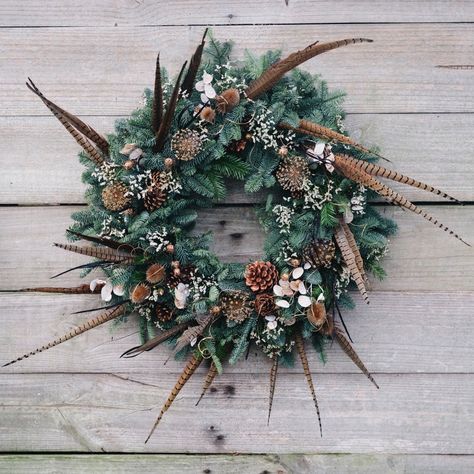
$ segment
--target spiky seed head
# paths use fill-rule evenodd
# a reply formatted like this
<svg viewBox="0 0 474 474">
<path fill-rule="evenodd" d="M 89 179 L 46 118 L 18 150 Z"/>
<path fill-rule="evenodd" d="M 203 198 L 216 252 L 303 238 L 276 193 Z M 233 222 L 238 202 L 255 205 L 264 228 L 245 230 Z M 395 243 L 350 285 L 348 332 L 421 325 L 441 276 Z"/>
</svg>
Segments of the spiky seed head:
<svg viewBox="0 0 474 474">
<path fill-rule="evenodd" d="M 162 323 L 164 323 L 170 321 L 173 317 L 173 311 L 169 307 L 162 304 L 158 304 L 155 308 L 155 313 L 158 321 Z"/>
<path fill-rule="evenodd" d="M 248 293 L 241 291 L 229 291 L 222 294 L 219 302 L 222 312 L 229 321 L 242 322 L 249 317 L 252 312 L 252 304 Z"/>
<path fill-rule="evenodd" d="M 211 107 L 207 106 L 205 107 L 204 107 L 200 113 L 200 118 L 205 121 L 211 123 L 213 123 L 217 114 L 215 112 Z"/>
<path fill-rule="evenodd" d="M 157 264 L 153 264 L 149 267 L 148 268 L 146 272 L 146 279 L 149 283 L 154 284 L 158 283 L 164 280 L 164 279 L 166 275 L 165 267 L 163 265 L 156 263 Z"/>
<path fill-rule="evenodd" d="M 224 91 L 216 97 L 217 109 L 220 113 L 228 113 L 237 106 L 240 102 L 240 92 L 235 88 L 229 88 Z"/>
<path fill-rule="evenodd" d="M 198 154 L 202 147 L 202 141 L 198 132 L 193 130 L 187 129 L 181 129 L 176 132 L 173 136 L 171 142 L 171 147 L 175 154 L 178 160 L 186 161 L 190 161 Z"/>
<path fill-rule="evenodd" d="M 105 208 L 111 211 L 120 211 L 129 206 L 131 202 L 131 198 L 125 195 L 129 189 L 127 187 L 124 183 L 119 182 L 108 185 L 104 188 L 102 192 L 102 200 Z"/>
<path fill-rule="evenodd" d="M 139 304 L 145 301 L 151 294 L 151 290 L 149 286 L 145 283 L 138 283 L 133 289 L 130 295 L 130 298 L 133 304 Z"/>
<path fill-rule="evenodd" d="M 276 172 L 276 177 L 280 185 L 283 189 L 292 193 L 297 193 L 302 191 L 306 182 L 310 175 L 310 170 L 307 161 L 303 157 L 297 156 L 290 157 L 287 157 L 282 160 Z"/>
</svg>

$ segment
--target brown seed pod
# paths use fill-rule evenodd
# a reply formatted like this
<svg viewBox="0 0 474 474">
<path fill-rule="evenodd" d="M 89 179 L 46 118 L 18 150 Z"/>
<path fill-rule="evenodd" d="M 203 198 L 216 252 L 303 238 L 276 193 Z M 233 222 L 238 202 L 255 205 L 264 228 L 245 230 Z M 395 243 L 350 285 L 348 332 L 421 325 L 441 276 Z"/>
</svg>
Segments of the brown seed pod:
<svg viewBox="0 0 474 474">
<path fill-rule="evenodd" d="M 276 172 L 276 178 L 283 190 L 293 193 L 297 193 L 303 191 L 304 185 L 306 181 L 309 177 L 311 172 L 310 171 L 308 163 L 303 157 L 297 156 L 290 157 L 287 157 L 282 160 Z"/>
<path fill-rule="evenodd" d="M 124 146 L 120 151 L 120 153 L 127 156 L 130 155 L 131 152 L 137 148 L 137 145 L 134 143 L 128 143 L 124 145 Z"/>
<path fill-rule="evenodd" d="M 157 264 L 153 264 L 149 267 L 148 268 L 146 272 L 146 279 L 149 283 L 154 284 L 158 283 L 164 280 L 166 272 L 165 273 L 165 268 L 163 265 L 156 263 Z"/>
<path fill-rule="evenodd" d="M 139 304 L 146 300 L 151 294 L 151 290 L 149 286 L 145 283 L 138 283 L 133 289 L 130 295 L 130 298 L 133 304 Z"/>
<path fill-rule="evenodd" d="M 174 253 L 174 245 L 172 244 L 168 244 L 166 247 L 166 252 L 171 254 Z"/>
<path fill-rule="evenodd" d="M 248 293 L 241 291 L 229 291 L 222 294 L 219 302 L 223 313 L 229 321 L 241 322 L 248 318 L 252 311 L 252 306 L 249 295 Z"/>
<path fill-rule="evenodd" d="M 314 328 L 319 329 L 326 323 L 327 319 L 327 315 L 325 306 L 324 302 L 324 298 L 319 297 L 317 301 L 312 303 L 312 304 L 307 310 L 306 314 L 309 322 Z"/>
<path fill-rule="evenodd" d="M 304 248 L 303 253 L 304 261 L 311 264 L 313 267 L 320 268 L 328 268 L 330 267 L 335 256 L 335 252 L 336 248 L 334 242 L 331 240 L 319 239 L 314 241 L 309 244 Z"/>
<path fill-rule="evenodd" d="M 257 295 L 254 303 L 257 314 L 264 317 L 269 315 L 273 313 L 276 308 L 273 295 L 268 293 L 262 293 Z"/>
<path fill-rule="evenodd" d="M 171 148 L 175 153 L 177 160 L 187 161 L 191 160 L 198 154 L 202 147 L 202 141 L 200 136 L 198 132 L 194 130 L 188 129 L 179 129 L 173 136 L 171 142 Z"/>
<path fill-rule="evenodd" d="M 200 114 L 200 118 L 205 121 L 211 123 L 213 123 L 217 114 L 215 112 L 211 107 L 207 106 L 201 110 Z"/>
<path fill-rule="evenodd" d="M 127 186 L 124 183 L 118 182 L 113 184 L 112 184 L 105 187 L 102 192 L 102 200 L 105 208 L 111 211 L 120 211 L 129 206 L 131 202 L 131 198 L 129 196 L 125 196 L 125 194 L 128 190 Z"/>
<path fill-rule="evenodd" d="M 126 170 L 130 170 L 134 168 L 135 164 L 135 162 L 131 160 L 128 160 L 123 163 L 123 168 Z"/>
<path fill-rule="evenodd" d="M 174 160 L 172 158 L 168 157 L 169 158 L 165 158 L 164 163 L 165 168 L 169 170 L 170 169 L 174 166 Z"/>
<path fill-rule="evenodd" d="M 239 91 L 235 88 L 229 88 L 216 97 L 217 109 L 220 113 L 228 113 L 238 105 L 240 101 L 240 95 Z"/>
<path fill-rule="evenodd" d="M 173 317 L 173 311 L 168 307 L 162 304 L 157 304 L 155 308 L 155 313 L 158 321 L 162 323 L 164 323 L 170 321 Z"/>
</svg>

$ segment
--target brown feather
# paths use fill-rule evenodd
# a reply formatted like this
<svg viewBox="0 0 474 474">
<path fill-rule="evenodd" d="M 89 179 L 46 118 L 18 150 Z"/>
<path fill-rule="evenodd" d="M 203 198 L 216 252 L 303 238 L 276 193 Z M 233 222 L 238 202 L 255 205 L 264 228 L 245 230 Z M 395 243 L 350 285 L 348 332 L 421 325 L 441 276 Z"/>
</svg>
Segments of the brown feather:
<svg viewBox="0 0 474 474">
<path fill-rule="evenodd" d="M 272 65 L 248 86 L 245 93 L 249 99 L 254 99 L 270 89 L 288 72 L 308 60 L 327 51 L 351 44 L 365 42 L 372 42 L 372 40 L 363 38 L 355 38 L 353 39 L 346 39 L 338 41 L 323 43 L 316 42 L 303 49 L 291 54 L 286 58 L 278 61 Z"/>
<path fill-rule="evenodd" d="M 376 176 L 388 179 L 420 189 L 443 197 L 454 202 L 459 203 L 459 201 L 453 197 L 438 189 L 397 172 L 397 171 L 387 169 L 381 166 L 361 160 L 352 157 L 347 155 L 340 155 L 355 168 L 367 173 L 372 176 Z"/>
<path fill-rule="evenodd" d="M 356 262 L 356 257 L 349 243 L 346 235 L 342 226 L 340 225 L 336 230 L 335 234 L 334 234 L 336 242 L 341 252 L 344 261 L 348 268 L 353 279 L 354 280 L 359 291 L 367 304 L 369 304 L 369 299 L 367 294 L 367 290 L 365 285 L 363 277 L 360 271 Z"/>
<path fill-rule="evenodd" d="M 143 254 L 144 252 L 142 248 L 136 247 L 131 246 L 133 245 L 123 243 L 107 238 L 86 235 L 72 230 L 67 230 L 67 232 L 80 238 L 84 240 L 99 244 L 107 247 L 121 251 L 125 253 L 132 253 Z"/>
<path fill-rule="evenodd" d="M 360 251 L 354 236 L 348 224 L 344 222 L 344 220 L 340 218 L 340 224 L 345 234 L 350 247 L 353 253 L 355 258 L 356 264 L 363 279 L 367 286 L 368 281 L 367 276 L 365 272 L 363 261 Z"/>
<path fill-rule="evenodd" d="M 167 330 L 162 332 L 142 345 L 134 347 L 130 349 L 123 353 L 120 357 L 130 358 L 138 355 L 144 352 L 152 349 L 188 327 L 188 323 L 180 323 Z"/>
<path fill-rule="evenodd" d="M 204 381 L 201 394 L 197 402 L 196 401 L 196 406 L 198 405 L 213 382 L 218 373 L 218 371 L 216 365 L 212 361 L 208 371 L 208 372 Z"/>
<path fill-rule="evenodd" d="M 154 90 L 152 112 L 152 129 L 155 134 L 158 130 L 162 121 L 163 115 L 163 94 L 161 77 L 160 60 L 160 54 L 157 55 L 156 64 L 155 75 Z"/>
<path fill-rule="evenodd" d="M 88 256 L 109 262 L 124 263 L 130 264 L 134 262 L 134 257 L 126 253 L 124 253 L 110 249 L 98 247 L 84 247 L 76 245 L 53 243 L 56 247 L 79 254 Z"/>
<path fill-rule="evenodd" d="M 155 135 L 156 135 L 155 151 L 158 152 L 162 151 L 171 126 L 179 95 L 181 82 L 181 78 L 183 74 L 185 67 L 187 63 L 185 62 L 182 67 L 179 74 L 174 88 L 169 101 L 167 109 L 162 120 L 159 128 Z"/>
<path fill-rule="evenodd" d="M 197 338 L 202 335 L 202 334 L 209 324 L 215 319 L 216 315 L 214 314 L 207 314 L 201 318 L 198 325 L 190 327 L 184 331 L 182 335 L 178 339 L 174 351 L 176 353 L 178 352 L 193 341 L 193 339 Z"/>
<path fill-rule="evenodd" d="M 304 340 L 299 332 L 295 334 L 295 345 L 301 361 L 306 379 L 311 392 L 314 403 L 317 413 L 319 423 L 321 438 L 322 436 L 322 426 L 319 408 L 318 404 L 315 390 L 309 365 L 304 346 Z"/>
<path fill-rule="evenodd" d="M 470 247 L 471 245 L 465 241 L 457 234 L 448 227 L 443 224 L 424 210 L 412 203 L 402 195 L 393 190 L 389 187 L 383 184 L 372 176 L 358 168 L 356 168 L 347 160 L 345 155 L 335 155 L 335 160 L 334 164 L 336 169 L 346 177 L 373 190 L 390 202 L 418 214 L 430 222 L 452 235 L 466 245 Z"/>
<path fill-rule="evenodd" d="M 100 293 L 102 285 L 97 285 L 93 292 L 92 290 L 91 292 L 90 285 L 86 284 L 83 284 L 76 287 L 69 287 L 71 288 L 63 287 L 48 287 L 26 288 L 17 291 L 24 292 L 38 292 L 47 293 L 70 294 L 95 294 Z"/>
<path fill-rule="evenodd" d="M 351 345 L 342 332 L 338 327 L 335 326 L 333 336 L 339 344 L 343 350 L 350 358 L 354 363 L 369 379 L 378 389 L 379 387 L 372 376 L 359 357 Z"/>
<path fill-rule="evenodd" d="M 194 355 L 190 358 L 178 380 L 172 390 L 168 398 L 162 408 L 159 415 L 154 424 L 145 442 L 145 444 L 148 442 L 158 425 L 162 418 L 165 412 L 169 409 L 176 397 L 179 393 L 183 387 L 199 366 L 203 359 L 201 354 L 197 354 L 199 355 Z"/>
<path fill-rule="evenodd" d="M 277 375 L 277 372 L 279 360 L 278 356 L 275 353 L 273 356 L 273 361 L 270 373 L 270 384 L 269 403 L 268 414 L 267 425 L 269 425 L 272 408 L 275 388 Z"/>
<path fill-rule="evenodd" d="M 183 81 L 181 89 L 185 92 L 189 94 L 193 91 L 193 88 L 196 77 L 201 61 L 203 51 L 205 44 L 205 39 L 208 29 L 207 27 L 202 38 L 201 43 L 197 47 L 190 61 L 189 67 Z"/>
<path fill-rule="evenodd" d="M 120 305 L 106 311 L 102 313 L 98 316 L 80 325 L 73 330 L 57 339 L 54 340 L 43 346 L 3 365 L 3 367 L 13 364 L 34 355 L 49 349 L 73 338 L 89 330 L 105 323 L 122 315 L 126 306 Z"/>
<path fill-rule="evenodd" d="M 89 154 L 89 150 L 85 149 L 83 144 L 79 142 L 70 129 L 66 126 L 65 122 L 69 124 L 70 127 L 74 127 L 77 131 L 81 133 L 88 139 L 95 143 L 106 157 L 108 154 L 108 149 L 109 145 L 105 138 L 76 116 L 63 109 L 45 97 L 30 78 L 28 83 L 26 84 L 29 89 L 39 97 L 48 108 L 60 121 L 76 140 L 85 150 Z"/>
</svg>

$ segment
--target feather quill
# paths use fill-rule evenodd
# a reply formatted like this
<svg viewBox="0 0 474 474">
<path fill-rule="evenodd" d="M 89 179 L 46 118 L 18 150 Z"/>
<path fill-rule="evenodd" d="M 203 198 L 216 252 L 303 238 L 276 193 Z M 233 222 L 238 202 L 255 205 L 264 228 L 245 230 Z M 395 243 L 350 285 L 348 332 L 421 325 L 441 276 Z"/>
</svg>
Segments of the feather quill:
<svg viewBox="0 0 474 474">
<path fill-rule="evenodd" d="M 108 154 L 108 142 L 97 132 L 93 128 L 86 124 L 76 116 L 66 111 L 45 97 L 30 78 L 28 83 L 26 83 L 27 87 L 42 100 L 47 107 L 56 117 L 77 142 L 90 156 L 92 160 L 100 162 L 104 161 L 102 156 L 92 145 L 89 140 L 96 144 L 99 149 L 107 156 Z M 83 138 L 78 132 L 82 133 L 84 136 Z"/>
<path fill-rule="evenodd" d="M 465 241 L 457 234 L 428 213 L 411 202 L 403 196 L 382 183 L 366 172 L 354 167 L 343 155 L 335 155 L 335 160 L 334 164 L 336 169 L 346 177 L 363 185 L 371 189 L 392 203 L 418 214 L 430 222 L 456 238 L 466 245 L 470 247 L 471 245 Z"/>
<path fill-rule="evenodd" d="M 350 358 L 354 363 L 369 379 L 376 387 L 378 389 L 380 388 L 355 351 L 340 329 L 335 326 L 333 336 L 343 350 Z"/>
<path fill-rule="evenodd" d="M 163 94 L 161 77 L 160 60 L 160 54 L 157 55 L 156 64 L 155 75 L 154 90 L 152 112 L 152 130 L 156 133 L 158 130 L 162 121 L 163 115 Z"/>
<path fill-rule="evenodd" d="M 306 379 L 311 392 L 314 403 L 316 409 L 320 430 L 321 438 L 322 436 L 322 426 L 320 413 L 315 390 L 307 357 L 304 346 L 304 341 L 299 331 L 295 336 L 295 345 L 301 361 Z"/>
<path fill-rule="evenodd" d="M 359 269 L 356 261 L 356 257 L 347 238 L 346 234 L 342 226 L 340 224 L 334 235 L 337 244 L 341 252 L 344 261 L 348 268 L 353 279 L 354 280 L 359 291 L 367 304 L 369 304 L 369 300 L 366 287 L 364 281 L 364 279 Z"/>
<path fill-rule="evenodd" d="M 192 355 L 185 367 L 178 380 L 172 390 L 168 398 L 162 408 L 159 415 L 154 424 L 146 440 L 145 439 L 145 444 L 148 442 L 157 427 L 163 416 L 165 412 L 169 409 L 176 397 L 179 393 L 183 387 L 193 374 L 199 366 L 203 359 L 200 353 L 197 355 Z"/>
<path fill-rule="evenodd" d="M 195 406 L 197 406 L 200 402 L 204 396 L 207 391 L 210 387 L 218 373 L 218 371 L 216 365 L 212 361 L 208 371 L 208 372 L 204 381 L 201 394 Z"/>
<path fill-rule="evenodd" d="M 65 250 L 99 259 L 103 261 L 118 263 L 130 264 L 134 262 L 134 257 L 126 253 L 124 253 L 110 249 L 98 247 L 84 247 L 76 245 L 66 244 L 54 243 L 54 246 Z"/>
<path fill-rule="evenodd" d="M 167 108 L 158 130 L 155 135 L 156 136 L 155 147 L 156 152 L 162 151 L 168 134 L 171 127 L 172 122 L 178 99 L 180 90 L 181 80 L 184 70 L 186 66 L 187 62 L 185 62 L 182 67 L 178 76 L 175 86 L 171 95 L 169 101 Z"/>
<path fill-rule="evenodd" d="M 269 403 L 268 412 L 267 425 L 269 425 L 272 408 L 275 388 L 277 375 L 278 366 L 279 360 L 278 356 L 275 353 L 273 356 L 273 361 L 270 373 L 270 384 Z"/>
<path fill-rule="evenodd" d="M 83 284 L 76 287 L 47 287 L 27 288 L 21 289 L 17 291 L 24 292 L 38 292 L 47 293 L 70 294 L 95 294 L 100 293 L 101 285 L 97 285 L 93 292 L 92 290 L 91 292 L 90 285 L 86 284 Z"/>
<path fill-rule="evenodd" d="M 363 38 L 354 38 L 352 39 L 346 39 L 338 41 L 323 43 L 316 42 L 308 46 L 304 49 L 291 54 L 284 59 L 278 61 L 272 65 L 248 86 L 245 92 L 248 98 L 253 100 L 273 87 L 285 74 L 306 61 L 314 57 L 327 51 L 351 44 L 366 42 L 372 42 L 372 40 Z"/>
<path fill-rule="evenodd" d="M 8 366 L 34 355 L 47 350 L 71 339 L 87 331 L 105 323 L 122 315 L 126 306 L 122 305 L 106 311 L 94 318 L 80 325 L 73 330 L 57 339 L 54 340 L 43 346 L 23 355 L 22 356 L 3 365 L 3 367 Z"/>
<path fill-rule="evenodd" d="M 133 347 L 122 354 L 120 357 L 129 358 L 135 357 L 146 351 L 149 351 L 185 329 L 188 325 L 188 323 L 182 323 L 172 327 L 172 328 L 162 332 L 142 345 Z"/>
<path fill-rule="evenodd" d="M 182 91 L 188 94 L 192 92 L 197 73 L 200 65 L 203 51 L 205 44 L 205 38 L 209 29 L 207 27 L 203 35 L 201 42 L 197 47 L 190 61 L 189 67 L 185 76 L 181 87 Z"/>
</svg>

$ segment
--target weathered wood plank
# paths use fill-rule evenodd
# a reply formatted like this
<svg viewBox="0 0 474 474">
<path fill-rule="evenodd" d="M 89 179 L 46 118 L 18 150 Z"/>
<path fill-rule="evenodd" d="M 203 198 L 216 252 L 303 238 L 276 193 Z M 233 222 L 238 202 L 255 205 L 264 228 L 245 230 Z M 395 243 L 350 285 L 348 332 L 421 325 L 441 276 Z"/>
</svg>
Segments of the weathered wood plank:
<svg viewBox="0 0 474 474">
<path fill-rule="evenodd" d="M 374 281 L 373 288 L 394 291 L 437 290 L 470 291 L 474 286 L 473 260 L 474 255 L 471 249 L 418 216 L 392 207 L 381 208 L 387 215 L 395 218 L 399 225 L 399 234 L 393 238 L 389 255 L 386 259 L 387 278 L 382 282 Z M 88 261 L 83 257 L 51 246 L 53 242 L 64 241 L 65 230 L 71 221 L 69 215 L 79 208 L 72 206 L 55 207 L 5 207 L 0 209 L 0 219 L 2 226 L 0 237 L 0 289 L 8 290 L 48 283 L 51 275 Z M 213 231 L 215 236 L 214 249 L 217 255 L 228 261 L 246 262 L 261 256 L 264 238 L 251 207 L 230 207 L 200 212 L 197 230 L 202 231 Z M 468 241 L 472 241 L 474 221 L 472 217 L 474 206 L 430 206 L 430 212 L 465 237 Z M 66 285 L 80 282 L 76 271 L 62 277 L 57 283 Z"/>
<path fill-rule="evenodd" d="M 357 351 L 369 369 L 375 373 L 474 373 L 474 326 L 470 323 L 474 312 L 474 295 L 470 293 L 445 292 L 441 293 L 373 292 L 370 306 L 359 303 L 354 311 L 344 311 L 345 318 Z M 183 362 L 170 360 L 165 368 L 163 364 L 171 353 L 166 344 L 159 348 L 135 358 L 120 360 L 119 355 L 139 343 L 138 324 L 134 315 L 126 322 L 115 325 L 111 323 L 94 329 L 74 339 L 10 367 L 1 369 L 0 373 L 75 372 L 126 372 L 131 374 L 142 373 L 180 373 Z M 71 296 L 7 293 L 0 293 L 0 306 L 2 310 L 0 341 L 0 365 L 61 335 L 92 316 L 87 314 L 71 315 L 72 312 L 100 306 L 98 296 Z M 327 364 L 322 364 L 318 355 L 308 346 L 310 365 L 315 373 L 361 373 L 334 343 L 327 347 Z M 269 361 L 256 348 L 250 352 L 249 361 L 242 361 L 234 366 L 226 366 L 226 373 L 268 373 Z M 301 365 L 297 363 L 290 369 L 280 368 L 281 372 L 302 373 Z"/>
<path fill-rule="evenodd" d="M 389 9 L 383 0 L 338 1 L 324 0 L 311 1 L 305 0 L 278 1 L 266 0 L 259 2 L 258 7 L 251 0 L 231 1 L 178 1 L 170 2 L 163 0 L 150 3 L 121 0 L 106 0 L 99 3 L 92 0 L 83 0 L 80 7 L 71 0 L 59 2 L 52 0 L 30 0 L 19 3 L 12 0 L 3 0 L 0 6 L 0 26 L 121 26 L 182 25 L 195 24 L 208 25 L 219 24 L 232 25 L 278 23 L 286 24 L 311 23 L 344 23 L 361 22 L 365 23 L 416 22 L 466 22 L 474 20 L 474 9 L 472 3 L 466 0 L 436 1 L 425 1 L 401 0 L 391 3 Z"/>
<path fill-rule="evenodd" d="M 474 428 L 474 376 L 463 374 L 378 375 L 381 390 L 376 390 L 367 380 L 357 375 L 320 375 L 317 380 L 319 404 L 322 412 L 324 436 L 320 438 L 316 415 L 304 377 L 300 374 L 286 374 L 278 378 L 271 422 L 267 428 L 268 375 L 225 374 L 216 383 L 217 390 L 195 407 L 202 380 L 199 376 L 191 379 L 146 446 L 144 441 L 155 416 L 176 378 L 156 371 L 128 379 L 120 374 L 101 375 L 79 374 L 1 375 L 0 439 L 3 450 L 53 451 L 204 453 L 289 453 L 297 451 L 308 453 L 368 453 L 473 454 L 471 434 Z"/>
<path fill-rule="evenodd" d="M 310 62 L 304 67 L 310 71 L 323 74 L 332 87 L 347 90 L 347 111 L 360 113 L 415 112 L 472 112 L 474 108 L 474 96 L 471 71 L 436 68 L 440 64 L 471 64 L 474 53 L 474 30 L 470 24 L 393 24 L 386 25 L 321 25 L 316 29 L 312 25 L 278 26 L 241 26 L 237 28 L 219 27 L 214 28 L 215 37 L 222 39 L 230 38 L 235 41 L 235 58 L 241 58 L 246 47 L 258 54 L 281 47 L 287 52 L 304 46 L 314 39 L 325 40 L 356 36 L 365 36 L 375 39 L 374 43 L 339 49 Z M 2 28 L 0 32 L 4 63 L 8 66 L 0 69 L 0 99 L 2 115 L 45 115 L 44 107 L 24 86 L 25 77 L 32 76 L 45 93 L 76 113 L 93 115 L 128 114 L 138 103 L 143 89 L 152 84 L 154 58 L 159 49 L 163 54 L 163 63 L 174 72 L 191 53 L 202 34 L 203 27 L 96 28 L 85 27 L 81 28 Z"/>
<path fill-rule="evenodd" d="M 364 114 L 349 116 L 347 120 L 348 129 L 356 139 L 369 146 L 377 144 L 394 164 L 383 163 L 404 173 L 423 180 L 465 201 L 474 201 L 472 154 L 474 147 L 474 137 L 471 132 L 474 127 L 474 114 L 454 114 L 434 115 L 411 114 L 405 115 Z M 83 203 L 85 187 L 80 178 L 83 168 L 76 157 L 79 148 L 54 117 L 0 117 L 0 148 L 9 150 L 8 157 L 3 164 L 0 179 L 0 204 L 12 204 Z M 262 195 L 246 195 L 239 186 L 231 186 L 225 202 L 231 203 L 263 201 Z M 437 196 L 394 183 L 393 188 L 404 193 L 409 200 L 440 201 Z M 115 117 L 86 117 L 85 120 L 98 130 L 108 133 L 112 131 Z"/>
<path fill-rule="evenodd" d="M 382 473 L 393 474 L 427 472 L 434 474 L 470 474 L 474 468 L 472 456 L 460 455 L 416 455 L 370 454 L 347 454 L 343 455 L 323 454 L 314 455 L 300 454 L 258 455 L 175 455 L 103 454 L 99 455 L 17 454 L 0 455 L 0 474 L 28 474 L 39 469 L 43 473 L 67 472 L 71 474 L 89 472 L 96 474 L 112 473 L 117 474 L 128 474 L 132 472 L 159 472 L 169 474 L 213 473 L 226 474 L 263 474 L 312 474 L 316 472 L 323 472 L 327 474 L 378 474 Z"/>
</svg>

